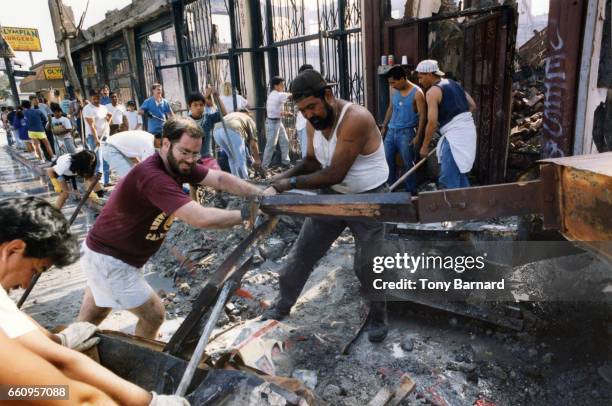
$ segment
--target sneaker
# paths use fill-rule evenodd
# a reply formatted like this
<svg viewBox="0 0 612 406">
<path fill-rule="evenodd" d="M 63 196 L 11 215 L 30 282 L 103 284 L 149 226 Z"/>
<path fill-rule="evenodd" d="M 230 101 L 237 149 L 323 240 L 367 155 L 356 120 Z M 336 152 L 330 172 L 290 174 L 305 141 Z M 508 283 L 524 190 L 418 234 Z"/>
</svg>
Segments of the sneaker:
<svg viewBox="0 0 612 406">
<path fill-rule="evenodd" d="M 46 160 L 44 159 L 40 159 L 40 163 L 44 165 L 46 162 Z"/>
<path fill-rule="evenodd" d="M 382 342 L 386 337 L 388 333 L 386 302 L 384 301 L 371 302 L 370 312 L 368 318 L 369 318 L 368 329 L 368 337 L 369 341 L 375 343 Z"/>
<path fill-rule="evenodd" d="M 262 314 L 261 319 L 262 321 L 271 320 L 275 320 L 280 321 L 286 317 L 290 313 L 290 309 L 285 310 L 281 308 L 276 305 L 275 305 L 268 309 Z"/>
</svg>

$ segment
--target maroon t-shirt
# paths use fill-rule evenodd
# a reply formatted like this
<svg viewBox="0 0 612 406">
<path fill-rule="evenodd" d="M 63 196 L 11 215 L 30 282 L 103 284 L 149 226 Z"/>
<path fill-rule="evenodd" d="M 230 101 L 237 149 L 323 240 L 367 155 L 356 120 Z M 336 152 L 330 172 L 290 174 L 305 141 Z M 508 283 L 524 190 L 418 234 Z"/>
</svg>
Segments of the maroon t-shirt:
<svg viewBox="0 0 612 406">
<path fill-rule="evenodd" d="M 209 170 L 203 165 L 197 164 L 189 176 L 177 179 L 170 176 L 167 172 L 160 156 L 156 153 L 136 166 L 118 183 L 86 238 L 86 244 L 93 251 L 113 257 L 135 267 L 142 267 L 153 254 L 159 249 L 174 219 L 173 213 L 179 208 L 192 201 L 182 188 L 183 183 L 198 184 L 207 176 Z"/>
</svg>

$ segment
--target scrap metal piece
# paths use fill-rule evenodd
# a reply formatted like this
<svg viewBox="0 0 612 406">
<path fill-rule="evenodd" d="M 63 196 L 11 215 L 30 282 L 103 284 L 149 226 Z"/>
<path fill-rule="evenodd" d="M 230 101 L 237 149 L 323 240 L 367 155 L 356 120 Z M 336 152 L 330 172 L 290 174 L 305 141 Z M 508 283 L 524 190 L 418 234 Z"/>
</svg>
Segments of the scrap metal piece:
<svg viewBox="0 0 612 406">
<path fill-rule="evenodd" d="M 164 349 L 164 351 L 174 355 L 182 353 L 184 345 L 190 337 L 194 335 L 194 331 L 199 324 L 202 317 L 207 313 L 225 281 L 233 277 L 240 278 L 248 271 L 249 261 L 247 261 L 238 269 L 238 262 L 245 254 L 247 250 L 272 231 L 278 222 L 278 218 L 272 217 L 254 230 L 231 252 L 215 273 L 211 275 L 203 287 L 194 303 L 190 312 L 174 334 Z"/>
<path fill-rule="evenodd" d="M 561 233 L 570 240 L 578 242 L 584 247 L 602 255 L 607 258 L 612 260 L 612 218 L 611 214 L 612 200 L 612 152 L 605 153 L 546 160 L 542 162 L 554 164 L 557 178 L 557 197 L 561 215 Z"/>
<path fill-rule="evenodd" d="M 379 221 L 408 222 L 418 222 L 417 215 L 414 203 L 410 193 L 374 193 L 370 194 L 337 194 L 307 195 L 285 194 L 261 197 L 260 209 L 264 212 L 271 215 L 298 215 L 311 217 Z"/>
<path fill-rule="evenodd" d="M 212 310 L 196 348 L 180 382 L 175 394 L 179 396 L 185 396 L 187 389 L 191 383 L 197 368 L 202 359 L 206 347 L 209 341 L 210 336 L 220 316 L 224 306 L 229 297 L 232 290 L 235 286 L 234 281 L 228 281 L 224 286 L 216 301 L 215 305 Z M 252 263 L 252 258 L 248 261 Z"/>
<path fill-rule="evenodd" d="M 481 220 L 499 217 L 537 213 L 542 211 L 538 196 L 540 196 L 542 185 L 542 181 L 528 181 L 508 184 L 504 184 L 427 192 L 420 193 L 417 200 L 419 219 L 420 223 L 431 223 L 444 221 L 467 220 Z"/>
</svg>

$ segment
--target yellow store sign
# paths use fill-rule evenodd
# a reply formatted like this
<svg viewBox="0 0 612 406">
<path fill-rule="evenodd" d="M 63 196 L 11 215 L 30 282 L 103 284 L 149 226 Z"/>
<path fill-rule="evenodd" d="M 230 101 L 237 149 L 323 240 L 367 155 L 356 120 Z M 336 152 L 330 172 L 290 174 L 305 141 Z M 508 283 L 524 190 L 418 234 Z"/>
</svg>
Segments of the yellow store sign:
<svg viewBox="0 0 612 406">
<path fill-rule="evenodd" d="M 50 67 L 44 67 L 44 75 L 46 80 L 62 80 L 63 78 L 63 72 L 61 67 L 59 66 L 52 66 Z"/>
<path fill-rule="evenodd" d="M 29 51 L 38 52 L 42 51 L 38 29 L 32 28 L 10 27 L 2 26 L 1 31 L 3 37 L 10 45 L 14 51 Z"/>
</svg>

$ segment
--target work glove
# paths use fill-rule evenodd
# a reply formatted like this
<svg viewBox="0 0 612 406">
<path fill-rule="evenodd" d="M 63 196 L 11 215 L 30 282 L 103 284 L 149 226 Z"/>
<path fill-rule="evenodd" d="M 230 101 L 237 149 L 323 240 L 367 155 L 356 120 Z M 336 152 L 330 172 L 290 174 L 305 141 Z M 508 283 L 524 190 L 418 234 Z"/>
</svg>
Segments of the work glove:
<svg viewBox="0 0 612 406">
<path fill-rule="evenodd" d="M 159 395 L 154 391 L 150 393 L 152 394 L 152 399 L 149 406 L 190 406 L 190 403 L 184 398 L 180 396 L 174 395 Z"/>
<path fill-rule="evenodd" d="M 70 325 L 65 329 L 56 335 L 60 338 L 62 345 L 77 351 L 83 351 L 87 350 L 95 345 L 100 341 L 100 337 L 92 337 L 98 330 L 97 326 L 88 322 L 77 322 Z"/>
<path fill-rule="evenodd" d="M 55 192 L 57 193 L 61 193 L 62 191 L 61 185 L 60 184 L 57 178 L 50 178 L 50 180 L 54 189 Z"/>
</svg>

